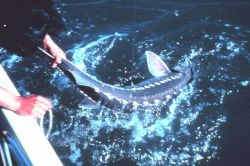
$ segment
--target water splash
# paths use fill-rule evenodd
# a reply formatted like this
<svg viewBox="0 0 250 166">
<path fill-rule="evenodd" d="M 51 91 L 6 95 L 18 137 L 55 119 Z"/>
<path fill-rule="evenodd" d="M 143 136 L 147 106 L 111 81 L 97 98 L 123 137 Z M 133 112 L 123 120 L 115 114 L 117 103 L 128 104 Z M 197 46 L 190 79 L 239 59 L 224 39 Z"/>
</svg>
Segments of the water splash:
<svg viewBox="0 0 250 166">
<path fill-rule="evenodd" d="M 6 59 L 2 61 L 2 65 L 8 68 L 9 69 L 14 68 L 15 64 L 22 61 L 23 58 L 15 54 L 14 54 L 10 56 Z"/>
<path fill-rule="evenodd" d="M 103 36 L 102 36 L 98 39 L 95 41 L 88 44 L 84 46 L 81 44 L 78 45 L 74 48 L 73 49 L 68 51 L 69 53 L 73 53 L 72 60 L 73 58 L 73 63 L 82 70 L 85 71 L 87 70 L 85 63 L 89 63 L 91 64 L 89 67 L 93 69 L 95 69 L 97 65 L 99 65 L 101 59 L 105 58 L 105 55 L 113 48 L 114 44 L 117 39 L 121 40 L 122 38 L 127 36 L 127 34 L 114 33 L 114 34 Z M 85 62 L 84 64 L 83 60 L 85 60 Z"/>
<path fill-rule="evenodd" d="M 244 51 L 244 46 L 232 40 L 224 34 L 217 36 L 207 34 L 211 40 L 217 40 L 213 48 L 208 50 L 198 45 L 194 48 L 190 48 L 190 53 L 181 57 L 176 65 L 190 65 L 191 61 L 196 72 L 194 81 L 182 90 L 178 96 L 161 107 L 151 108 L 141 111 L 136 111 L 129 114 L 116 113 L 115 111 L 111 111 L 104 108 L 100 110 L 92 110 L 79 106 L 78 111 L 71 128 L 72 132 L 81 136 L 74 138 L 77 143 L 71 145 L 82 151 L 81 155 L 73 153 L 70 159 L 73 162 L 80 162 L 83 158 L 87 161 L 94 165 L 102 165 L 117 161 L 124 158 L 129 158 L 138 165 L 184 165 L 189 164 L 194 165 L 203 161 L 208 161 L 216 156 L 218 150 L 218 146 L 215 142 L 220 138 L 219 130 L 221 125 L 226 122 L 226 116 L 217 111 L 224 102 L 224 98 L 230 95 L 234 92 L 229 86 L 219 87 L 216 82 L 236 81 L 234 77 L 228 77 L 230 74 L 227 65 L 205 71 L 203 68 L 209 68 L 210 66 L 203 66 L 212 57 L 216 59 L 215 63 L 222 61 L 229 61 L 241 55 L 238 53 Z M 95 47 L 100 47 L 105 48 L 105 43 L 108 51 L 112 50 L 117 41 L 113 41 L 112 45 L 97 40 L 86 49 L 83 49 L 85 52 L 84 60 L 88 61 L 93 58 L 93 51 Z M 229 54 L 229 58 L 220 56 L 222 47 L 225 47 Z M 201 84 L 208 81 L 208 90 L 199 88 Z M 97 61 L 100 63 L 106 55 L 103 54 Z M 60 134 L 70 139 L 66 131 Z M 163 57 L 165 52 L 167 56 L 172 55 L 165 51 L 161 53 Z M 93 70 L 97 67 L 96 62 L 92 62 L 94 67 Z M 77 51 L 81 48 L 77 47 L 72 52 Z M 106 39 L 111 39 L 109 34 Z M 87 122 L 82 124 L 82 119 Z M 149 43 L 145 44 L 143 45 L 151 45 Z M 205 96 L 214 96 L 208 98 Z M 213 63 L 208 65 L 214 65 Z M 215 76 L 209 76 L 216 74 Z"/>
</svg>

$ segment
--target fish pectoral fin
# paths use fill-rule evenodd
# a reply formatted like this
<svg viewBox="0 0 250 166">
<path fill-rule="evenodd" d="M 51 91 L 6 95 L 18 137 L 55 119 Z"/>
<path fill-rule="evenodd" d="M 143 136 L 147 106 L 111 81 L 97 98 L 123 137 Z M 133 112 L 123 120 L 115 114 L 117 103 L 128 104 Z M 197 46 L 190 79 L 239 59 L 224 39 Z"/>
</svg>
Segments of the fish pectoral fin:
<svg viewBox="0 0 250 166">
<path fill-rule="evenodd" d="M 171 72 L 167 65 L 164 62 L 159 56 L 154 53 L 150 51 L 146 51 L 145 53 L 146 55 L 147 63 L 149 71 L 154 77 L 159 77 L 168 73 Z"/>
</svg>

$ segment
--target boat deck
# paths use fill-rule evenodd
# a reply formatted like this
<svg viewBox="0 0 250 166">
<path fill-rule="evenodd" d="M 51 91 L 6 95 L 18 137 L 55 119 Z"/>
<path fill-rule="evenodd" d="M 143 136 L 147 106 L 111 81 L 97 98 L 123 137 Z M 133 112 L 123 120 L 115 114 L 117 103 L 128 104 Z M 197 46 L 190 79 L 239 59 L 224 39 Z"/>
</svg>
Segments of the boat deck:
<svg viewBox="0 0 250 166">
<path fill-rule="evenodd" d="M 62 164 L 54 150 L 45 136 L 34 118 L 21 116 L 11 111 L 4 109 L 0 112 L 0 128 L 1 132 L 6 130 L 16 137 L 22 146 L 23 149 L 26 153 L 33 166 L 47 166 L 45 165 L 61 166 Z M 5 71 L 0 64 L 0 86 L 7 88 L 10 91 L 17 95 L 20 95 Z"/>
</svg>

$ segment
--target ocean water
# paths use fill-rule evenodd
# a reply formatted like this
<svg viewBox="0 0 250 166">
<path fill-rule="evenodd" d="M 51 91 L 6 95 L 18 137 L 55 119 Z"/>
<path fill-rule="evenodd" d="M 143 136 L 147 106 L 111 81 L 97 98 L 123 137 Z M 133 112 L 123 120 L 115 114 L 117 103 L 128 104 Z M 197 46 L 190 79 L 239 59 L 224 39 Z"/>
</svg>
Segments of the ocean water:
<svg viewBox="0 0 250 166">
<path fill-rule="evenodd" d="M 62 16 L 67 29 L 55 38 L 58 43 L 67 53 L 68 59 L 84 71 L 104 82 L 118 86 L 129 86 L 151 77 L 147 68 L 144 52 L 148 50 L 158 53 L 170 68 L 176 68 L 187 65 L 191 62 L 194 73 L 192 82 L 181 89 L 178 95 L 171 98 L 170 102 L 163 102 L 161 106 L 132 112 L 128 114 L 118 110 L 98 109 L 92 109 L 85 106 L 82 101 L 84 97 L 76 86 L 59 70 L 51 68 L 46 57 L 38 52 L 36 57 L 22 58 L 16 55 L 8 56 L 8 52 L 1 48 L 1 62 L 22 95 L 35 94 L 40 94 L 51 99 L 54 105 L 54 121 L 53 130 L 50 136 L 50 141 L 64 164 L 68 166 L 75 165 L 151 165 L 155 166 L 163 165 L 250 165 L 250 64 L 250 19 L 249 15 L 250 1 L 219 1 L 209 0 L 199 1 L 136 0 L 108 0 L 90 1 L 80 0 L 64 1 L 56 0 L 55 5 Z"/>
</svg>

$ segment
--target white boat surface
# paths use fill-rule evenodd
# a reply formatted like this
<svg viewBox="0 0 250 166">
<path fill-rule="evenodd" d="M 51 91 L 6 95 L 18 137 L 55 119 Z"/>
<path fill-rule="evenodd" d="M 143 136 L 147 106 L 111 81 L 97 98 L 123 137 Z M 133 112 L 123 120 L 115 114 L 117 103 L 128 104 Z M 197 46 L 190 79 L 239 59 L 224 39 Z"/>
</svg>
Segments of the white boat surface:
<svg viewBox="0 0 250 166">
<path fill-rule="evenodd" d="M 6 130 L 12 134 L 20 143 L 28 158 L 33 166 L 61 166 L 63 165 L 60 160 L 56 153 L 49 142 L 39 126 L 37 122 L 34 118 L 25 116 L 21 116 L 11 111 L 6 109 L 2 109 L 0 116 L 0 125 L 1 132 Z M 5 71 L 0 64 L 0 86 L 7 88 L 10 91 L 17 95 L 20 95 L 14 85 Z"/>
</svg>

